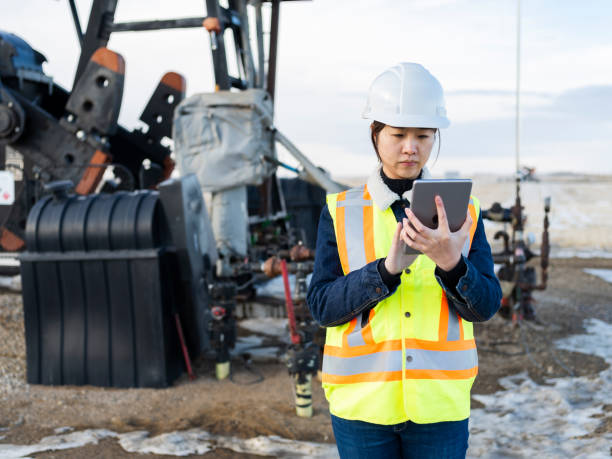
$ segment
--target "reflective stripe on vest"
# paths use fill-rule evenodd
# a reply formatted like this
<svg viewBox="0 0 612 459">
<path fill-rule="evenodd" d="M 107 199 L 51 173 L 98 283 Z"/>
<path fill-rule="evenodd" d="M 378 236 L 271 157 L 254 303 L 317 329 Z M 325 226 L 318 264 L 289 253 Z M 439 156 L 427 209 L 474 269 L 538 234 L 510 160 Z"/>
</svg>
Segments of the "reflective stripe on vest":
<svg viewBox="0 0 612 459">
<path fill-rule="evenodd" d="M 448 305 L 448 301 L 445 292 L 442 292 L 442 304 L 439 323 L 438 336 L 440 341 L 456 341 L 463 340 L 463 331 L 462 320 L 456 312 L 450 313 Z"/>
<path fill-rule="evenodd" d="M 402 379 L 402 372 L 403 354 L 400 340 L 393 340 L 355 348 L 348 352 L 342 348 L 330 346 L 325 347 L 323 366 L 322 370 L 324 382 L 340 384 L 347 384 L 368 381 L 389 381 Z M 476 376 L 478 363 L 476 348 L 474 340 L 463 341 L 460 345 L 442 345 L 436 342 L 406 339 L 404 348 L 406 357 L 405 377 L 409 379 L 465 379 Z"/>
<path fill-rule="evenodd" d="M 475 376 L 478 368 L 476 346 L 473 339 L 465 340 L 462 320 L 455 311 L 449 309 L 447 297 L 442 290 L 439 317 L 436 324 L 438 340 L 434 341 L 407 338 L 403 340 L 394 340 L 375 342 L 370 324 L 375 319 L 376 309 L 371 309 L 368 314 L 354 317 L 342 333 L 342 346 L 333 346 L 326 342 L 323 366 L 323 382 L 333 384 L 348 384 L 361 382 L 390 381 L 405 379 L 469 379 Z M 373 203 L 367 187 L 363 186 L 340 193 L 327 200 L 336 232 L 338 250 L 344 274 L 353 271 L 376 259 L 374 235 L 374 211 L 381 212 Z M 468 206 L 472 222 L 468 237 L 461 252 L 466 256 L 469 252 L 478 221 L 479 203 L 471 198 Z"/>
<path fill-rule="evenodd" d="M 364 186 L 339 193 L 336 203 L 336 218 L 338 223 L 336 227 L 336 233 L 341 264 L 345 274 L 375 260 L 373 232 L 373 205 L 371 197 Z M 353 241 L 361 241 L 360 245 L 352 242 Z M 347 246 L 347 241 L 351 242 Z"/>
</svg>

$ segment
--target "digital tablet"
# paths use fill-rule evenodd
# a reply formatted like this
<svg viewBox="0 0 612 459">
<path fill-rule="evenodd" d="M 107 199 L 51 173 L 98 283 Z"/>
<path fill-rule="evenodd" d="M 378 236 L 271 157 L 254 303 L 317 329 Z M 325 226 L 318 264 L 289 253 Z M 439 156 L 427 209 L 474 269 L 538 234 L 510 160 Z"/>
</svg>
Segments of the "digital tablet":
<svg viewBox="0 0 612 459">
<path fill-rule="evenodd" d="M 427 179 L 423 180 L 415 180 L 413 184 L 410 207 L 415 216 L 426 226 L 433 229 L 437 228 L 438 224 L 438 219 L 437 210 L 435 202 L 435 196 L 438 195 L 442 198 L 444 205 L 451 232 L 455 232 L 460 229 L 464 222 L 466 217 L 472 185 L 472 180 L 468 179 Z M 420 252 L 404 244 L 404 253 L 420 253 Z"/>
</svg>

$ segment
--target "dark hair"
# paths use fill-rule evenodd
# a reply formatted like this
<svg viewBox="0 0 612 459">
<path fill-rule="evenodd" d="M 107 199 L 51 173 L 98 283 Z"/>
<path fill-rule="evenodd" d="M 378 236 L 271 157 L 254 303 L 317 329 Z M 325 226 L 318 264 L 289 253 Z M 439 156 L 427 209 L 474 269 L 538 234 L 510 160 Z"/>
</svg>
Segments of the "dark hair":
<svg viewBox="0 0 612 459">
<path fill-rule="evenodd" d="M 371 132 L 371 140 L 379 162 L 382 162 L 378 151 L 377 144 L 378 135 L 387 124 L 375 120 L 370 124 Z M 441 145 L 440 130 L 434 127 L 434 138 L 437 134 L 438 144 L 438 149 L 434 163 L 437 162 L 440 150 Z"/>
</svg>

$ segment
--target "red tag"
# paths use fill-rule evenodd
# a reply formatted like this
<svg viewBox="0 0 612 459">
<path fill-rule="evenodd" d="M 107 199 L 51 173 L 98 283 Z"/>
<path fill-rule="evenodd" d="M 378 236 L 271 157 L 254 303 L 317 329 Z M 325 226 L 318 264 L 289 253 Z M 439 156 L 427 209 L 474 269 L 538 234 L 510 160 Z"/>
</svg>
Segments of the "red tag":
<svg viewBox="0 0 612 459">
<path fill-rule="evenodd" d="M 3 194 L 3 198 L 6 199 L 8 199 L 10 196 L 10 194 L 6 192 Z"/>
</svg>

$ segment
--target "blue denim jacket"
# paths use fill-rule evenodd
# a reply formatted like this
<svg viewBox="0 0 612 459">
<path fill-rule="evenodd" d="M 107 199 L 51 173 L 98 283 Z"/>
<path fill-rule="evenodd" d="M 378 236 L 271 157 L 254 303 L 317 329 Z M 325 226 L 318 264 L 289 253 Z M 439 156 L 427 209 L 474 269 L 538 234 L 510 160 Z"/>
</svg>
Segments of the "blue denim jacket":
<svg viewBox="0 0 612 459">
<path fill-rule="evenodd" d="M 328 208 L 324 206 L 319 221 L 314 270 L 307 294 L 307 302 L 313 317 L 320 325 L 327 327 L 336 326 L 349 321 L 354 317 L 373 307 L 379 302 L 393 294 L 396 288 L 390 291 L 383 281 L 377 267 L 381 259 L 376 260 L 345 276 L 341 267 L 333 224 Z M 445 286 L 437 267 L 435 277 L 446 293 L 449 304 L 462 318 L 471 322 L 481 322 L 490 319 L 498 310 L 502 295 L 500 284 L 495 275 L 490 246 L 486 238 L 482 218 L 480 215 L 468 257 L 463 257 L 467 268 L 465 273 L 459 280 L 456 286 Z M 399 200 L 390 205 L 398 221 L 405 216 Z"/>
</svg>

